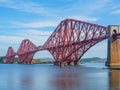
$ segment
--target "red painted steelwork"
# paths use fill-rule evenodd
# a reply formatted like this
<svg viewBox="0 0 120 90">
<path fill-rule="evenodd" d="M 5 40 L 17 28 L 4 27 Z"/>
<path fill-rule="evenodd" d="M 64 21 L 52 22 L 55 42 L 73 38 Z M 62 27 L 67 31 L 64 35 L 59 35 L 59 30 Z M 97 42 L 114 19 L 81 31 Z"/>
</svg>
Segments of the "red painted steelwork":
<svg viewBox="0 0 120 90">
<path fill-rule="evenodd" d="M 27 39 L 23 40 L 19 48 L 17 53 L 16 53 L 19 57 L 19 62 L 22 63 L 31 63 L 34 53 L 41 50 L 47 50 L 53 55 L 54 59 L 58 62 L 62 62 L 67 61 L 65 62 L 77 61 L 81 58 L 86 51 L 94 45 L 103 40 L 107 38 L 108 36 L 108 32 L 107 27 L 101 26 L 96 24 L 92 24 L 90 23 L 77 20 L 71 19 L 65 19 L 67 20 L 63 20 L 58 26 L 48 39 L 43 46 L 40 46 L 36 47 L 31 41 Z M 5 56 L 8 57 L 12 57 L 10 56 L 15 54 L 11 53 L 11 55 L 9 55 Z M 9 53 L 11 52 L 9 51 L 8 51 Z"/>
<path fill-rule="evenodd" d="M 7 63 L 13 63 L 14 61 L 15 53 L 12 47 L 9 47 L 6 55 L 5 59 Z"/>
<path fill-rule="evenodd" d="M 85 22 L 71 19 L 67 19 L 63 21 L 62 21 L 44 45 L 49 52 L 50 50 L 50 52 L 53 56 L 56 61 L 60 62 L 65 61 L 69 62 L 70 61 L 78 61 L 87 50 L 94 45 L 99 42 L 107 38 L 108 36 L 108 31 L 106 27 L 98 25 Z"/>
<path fill-rule="evenodd" d="M 36 47 L 30 40 L 26 39 L 24 40 L 23 40 L 19 48 L 17 53 L 19 58 L 19 62 L 22 63 L 27 63 L 25 64 L 30 63 L 31 63 L 31 62 L 33 58 L 33 56 L 36 50 Z"/>
</svg>

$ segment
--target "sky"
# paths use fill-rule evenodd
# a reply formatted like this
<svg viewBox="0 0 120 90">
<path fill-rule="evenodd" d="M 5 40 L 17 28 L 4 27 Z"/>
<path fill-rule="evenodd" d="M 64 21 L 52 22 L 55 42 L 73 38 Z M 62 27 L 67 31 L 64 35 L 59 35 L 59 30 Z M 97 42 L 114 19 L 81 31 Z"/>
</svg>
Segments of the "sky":
<svg viewBox="0 0 120 90">
<path fill-rule="evenodd" d="M 16 53 L 23 39 L 29 39 L 37 46 L 43 45 L 55 29 L 60 22 L 65 19 L 68 18 L 76 19 L 88 22 L 105 26 L 112 25 L 120 25 L 120 0 L 0 0 L 0 56 L 5 56 L 7 52 L 9 45 L 10 47 L 11 45 Z M 83 57 L 83 58 L 92 57 L 97 57 L 106 58 L 107 56 L 107 40 L 105 40 L 92 47 L 88 52 L 87 51 Z M 53 57 L 52 56 L 48 51 L 40 51 L 35 54 L 34 58 L 35 58 Z"/>
</svg>

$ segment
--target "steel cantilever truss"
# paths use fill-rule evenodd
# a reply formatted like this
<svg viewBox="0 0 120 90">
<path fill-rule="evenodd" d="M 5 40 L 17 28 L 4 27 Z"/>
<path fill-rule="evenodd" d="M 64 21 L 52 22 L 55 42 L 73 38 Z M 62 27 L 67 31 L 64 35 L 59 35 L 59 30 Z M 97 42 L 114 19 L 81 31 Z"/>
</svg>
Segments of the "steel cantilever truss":
<svg viewBox="0 0 120 90">
<path fill-rule="evenodd" d="M 5 59 L 7 63 L 13 63 L 14 62 L 14 58 L 16 54 L 15 53 L 12 47 L 9 47 L 6 55 Z"/>
<path fill-rule="evenodd" d="M 49 52 L 50 50 L 50 52 L 53 56 L 55 60 L 59 62 L 64 61 L 70 62 L 71 61 L 78 61 L 87 50 L 97 43 L 107 38 L 108 36 L 108 32 L 106 27 L 98 25 L 85 22 L 71 19 L 67 19 L 63 21 L 62 21 L 44 45 Z"/>
<path fill-rule="evenodd" d="M 54 59 L 58 62 L 62 62 L 67 61 L 65 62 L 77 61 L 81 58 L 86 51 L 97 43 L 105 39 L 107 39 L 108 35 L 108 32 L 107 27 L 102 26 L 95 24 L 93 24 L 86 22 L 81 21 L 72 19 L 65 19 L 67 20 L 63 20 L 58 26 L 48 39 L 43 46 L 40 46 L 36 47 L 31 41 L 27 39 L 23 40 L 16 54 L 17 55 L 19 56 L 19 62 L 24 63 L 31 63 L 32 60 L 35 53 L 36 52 L 42 50 L 47 50 L 53 55 Z M 9 50 L 8 51 L 9 55 L 6 55 L 6 58 L 12 61 L 13 57 L 11 60 L 10 58 L 11 56 L 15 56 L 15 54 Z"/>
<path fill-rule="evenodd" d="M 19 62 L 22 63 L 31 63 L 31 62 L 33 58 L 34 52 L 35 54 L 36 47 L 30 40 L 26 39 L 24 40 L 23 40 L 19 48 L 17 53 L 19 57 Z"/>
</svg>

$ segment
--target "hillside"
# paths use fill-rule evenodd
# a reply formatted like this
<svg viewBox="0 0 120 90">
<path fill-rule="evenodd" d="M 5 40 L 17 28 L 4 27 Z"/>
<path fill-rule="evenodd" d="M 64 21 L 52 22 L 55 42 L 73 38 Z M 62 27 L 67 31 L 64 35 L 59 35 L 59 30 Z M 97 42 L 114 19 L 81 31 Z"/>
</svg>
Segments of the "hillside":
<svg viewBox="0 0 120 90">
<path fill-rule="evenodd" d="M 84 62 L 104 62 L 105 59 L 104 59 L 97 57 L 94 57 L 90 58 L 83 58 L 79 61 Z"/>
<path fill-rule="evenodd" d="M 104 62 L 105 60 L 106 59 L 102 59 L 98 57 L 94 57 L 90 58 L 83 58 L 80 60 L 82 63 L 89 62 Z M 41 58 L 39 59 L 33 59 L 33 62 L 36 63 L 50 63 L 54 61 L 56 61 L 51 58 Z M 0 57 L 0 63 L 3 63 L 3 58 L 5 57 L 1 56 Z M 18 58 L 16 57 L 15 56 L 14 62 L 18 62 Z"/>
</svg>

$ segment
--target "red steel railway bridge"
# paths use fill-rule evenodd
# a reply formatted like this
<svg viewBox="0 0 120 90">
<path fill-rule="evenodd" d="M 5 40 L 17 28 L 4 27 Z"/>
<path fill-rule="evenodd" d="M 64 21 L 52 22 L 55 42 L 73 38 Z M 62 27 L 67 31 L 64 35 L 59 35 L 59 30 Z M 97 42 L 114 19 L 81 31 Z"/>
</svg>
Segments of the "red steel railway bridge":
<svg viewBox="0 0 120 90">
<path fill-rule="evenodd" d="M 37 46 L 31 42 L 31 41 L 27 39 L 23 40 L 17 52 L 14 51 L 12 47 L 9 47 L 7 53 L 5 57 L 5 59 L 7 62 L 8 63 L 13 63 L 14 61 L 14 57 L 17 55 L 19 59 L 19 63 L 24 63 L 28 64 L 31 63 L 32 60 L 34 55 L 37 51 L 46 50 L 47 50 L 51 53 L 54 58 L 56 62 L 62 63 L 62 64 L 66 62 L 69 63 L 69 62 L 73 62 L 77 63 L 84 54 L 86 52 L 92 47 L 96 44 L 102 41 L 103 40 L 108 39 L 109 42 L 109 51 L 111 47 L 111 45 L 110 44 L 118 39 L 119 39 L 120 35 L 114 28 L 115 27 L 116 29 L 116 26 L 111 27 L 114 29 L 111 37 L 110 35 L 110 31 L 107 29 L 111 28 L 110 26 L 108 27 L 99 25 L 86 22 L 78 20 L 70 19 L 66 19 L 60 22 L 60 23 L 55 30 L 48 39 L 43 45 L 44 46 Z M 111 57 L 111 53 L 108 54 L 109 60 Z M 109 64 L 110 63 L 110 59 L 107 63 Z M 113 39 L 109 39 L 109 38 L 113 37 L 111 38 Z"/>
</svg>

